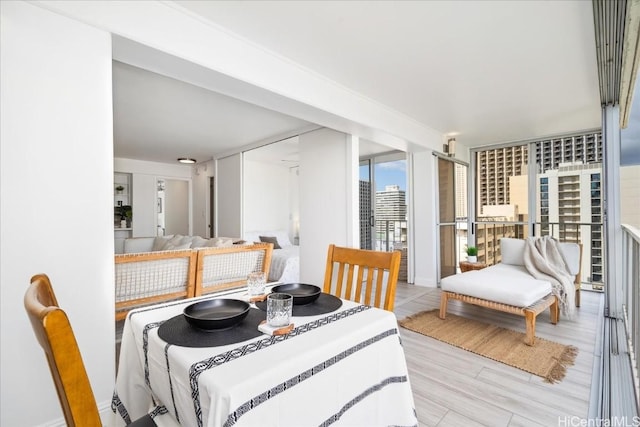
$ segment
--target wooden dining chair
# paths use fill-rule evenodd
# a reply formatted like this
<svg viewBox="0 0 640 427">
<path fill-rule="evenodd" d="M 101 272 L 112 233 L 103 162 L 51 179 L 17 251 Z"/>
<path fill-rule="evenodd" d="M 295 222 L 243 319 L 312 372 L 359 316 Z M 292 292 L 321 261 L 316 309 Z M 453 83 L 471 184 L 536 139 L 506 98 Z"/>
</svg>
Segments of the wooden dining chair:
<svg viewBox="0 0 640 427">
<path fill-rule="evenodd" d="M 32 277 L 30 285 L 24 296 L 24 305 L 30 320 L 37 339 L 45 353 L 65 419 L 68 426 L 88 427 L 101 427 L 102 425 L 97 405 L 75 337 L 66 313 L 59 306 L 48 276 L 44 274 L 39 274 Z M 129 425 L 138 427 L 157 426 L 149 414 Z"/>
<path fill-rule="evenodd" d="M 197 250 L 195 289 L 195 297 L 218 291 L 247 285 L 247 277 L 250 272 L 263 272 L 268 279 L 274 245 L 270 243 L 255 243 L 250 245 L 234 245 L 233 247 L 201 248 Z"/>
<path fill-rule="evenodd" d="M 393 312 L 401 255 L 400 251 L 387 252 L 340 247 L 331 244 L 328 251 L 323 292 L 360 303 L 370 305 Z"/>
</svg>

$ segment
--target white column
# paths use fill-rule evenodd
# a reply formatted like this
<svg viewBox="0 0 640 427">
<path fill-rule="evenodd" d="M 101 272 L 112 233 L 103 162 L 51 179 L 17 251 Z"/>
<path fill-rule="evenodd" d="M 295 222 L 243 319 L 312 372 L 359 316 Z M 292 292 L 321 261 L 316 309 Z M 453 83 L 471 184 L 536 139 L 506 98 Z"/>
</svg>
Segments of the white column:
<svg viewBox="0 0 640 427">
<path fill-rule="evenodd" d="M 617 318 L 622 316 L 622 306 L 624 299 L 622 275 L 622 232 L 619 207 L 620 203 L 620 150 L 619 105 L 612 106 L 608 105 L 603 110 L 603 133 L 604 210 L 606 261 L 605 314 Z"/>
</svg>

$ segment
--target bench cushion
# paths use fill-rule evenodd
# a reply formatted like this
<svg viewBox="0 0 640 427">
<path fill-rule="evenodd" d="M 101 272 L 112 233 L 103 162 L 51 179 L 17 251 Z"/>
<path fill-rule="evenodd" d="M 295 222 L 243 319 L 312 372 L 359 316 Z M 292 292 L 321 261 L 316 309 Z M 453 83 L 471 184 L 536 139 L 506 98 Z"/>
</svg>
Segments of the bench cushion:
<svg viewBox="0 0 640 427">
<path fill-rule="evenodd" d="M 441 286 L 442 290 L 471 296 L 496 302 L 521 307 L 528 307 L 552 292 L 551 284 L 547 281 L 535 279 L 529 274 L 523 266 L 511 265 L 501 263 L 481 270 L 471 271 L 446 277 L 441 280 Z"/>
<path fill-rule="evenodd" d="M 500 238 L 501 256 L 501 263 L 519 266 L 524 266 L 524 257 L 526 241 L 522 239 L 508 238 Z M 581 249 L 579 244 L 571 242 L 558 242 L 558 248 L 565 262 L 570 273 L 574 276 L 578 274 L 580 270 L 580 261 Z"/>
</svg>

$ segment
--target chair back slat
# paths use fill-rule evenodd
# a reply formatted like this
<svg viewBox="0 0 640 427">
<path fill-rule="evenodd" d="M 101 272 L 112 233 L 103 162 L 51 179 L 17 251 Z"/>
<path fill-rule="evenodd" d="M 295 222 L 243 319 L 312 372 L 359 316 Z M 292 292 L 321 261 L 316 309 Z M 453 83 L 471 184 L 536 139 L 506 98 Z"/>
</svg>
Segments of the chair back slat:
<svg viewBox="0 0 640 427">
<path fill-rule="evenodd" d="M 373 305 L 391 311 L 393 310 L 401 255 L 399 251 L 387 252 L 338 247 L 330 244 L 328 251 L 323 291 L 343 298 L 370 305 L 373 296 Z M 348 272 L 345 279 L 345 270 Z M 337 274 L 333 273 L 337 270 Z"/>
<path fill-rule="evenodd" d="M 47 275 L 40 274 L 32 277 L 30 286 L 24 296 L 24 305 L 39 343 L 44 350 L 66 422 L 68 426 L 97 427 L 102 425 L 94 395 L 86 371 L 72 328 L 65 312 L 59 306 Z"/>
<path fill-rule="evenodd" d="M 362 295 L 363 279 L 365 278 L 364 274 L 366 270 L 361 266 L 359 266 L 358 271 L 357 283 L 356 287 L 356 291 L 355 295 Z M 366 294 L 364 298 L 365 304 L 369 305 L 370 301 L 371 287 L 369 282 L 369 278 L 367 276 L 367 282 L 365 285 L 365 294 Z"/>
</svg>

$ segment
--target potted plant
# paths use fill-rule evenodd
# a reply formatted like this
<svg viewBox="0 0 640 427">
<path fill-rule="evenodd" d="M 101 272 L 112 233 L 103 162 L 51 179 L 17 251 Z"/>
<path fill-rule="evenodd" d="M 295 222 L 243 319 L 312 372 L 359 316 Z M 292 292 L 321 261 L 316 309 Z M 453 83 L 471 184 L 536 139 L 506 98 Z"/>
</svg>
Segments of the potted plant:
<svg viewBox="0 0 640 427">
<path fill-rule="evenodd" d="M 122 213 L 123 217 L 122 219 L 126 220 L 126 224 L 127 228 L 131 228 L 132 214 L 132 207 L 129 205 L 126 205 L 122 206 Z"/>
<path fill-rule="evenodd" d="M 118 194 L 122 193 L 124 189 L 124 186 L 120 185 L 118 185 L 115 189 Z"/>
<path fill-rule="evenodd" d="M 477 247 L 473 246 L 467 246 L 466 250 L 467 256 L 467 261 L 471 263 L 476 263 L 477 261 L 477 255 L 478 251 Z"/>
</svg>

